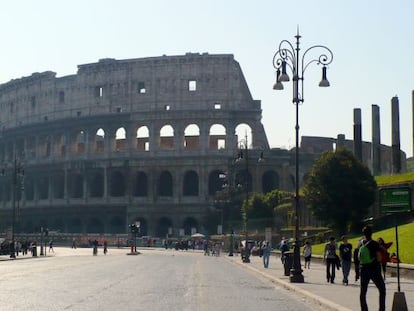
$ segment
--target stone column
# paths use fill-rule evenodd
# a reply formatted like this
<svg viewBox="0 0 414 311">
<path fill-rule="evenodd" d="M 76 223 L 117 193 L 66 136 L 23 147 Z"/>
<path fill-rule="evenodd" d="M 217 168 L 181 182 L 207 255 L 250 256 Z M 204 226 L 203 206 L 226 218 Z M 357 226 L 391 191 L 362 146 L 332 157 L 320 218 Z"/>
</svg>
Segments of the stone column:
<svg viewBox="0 0 414 311">
<path fill-rule="evenodd" d="M 361 109 L 359 108 L 355 108 L 354 111 L 354 147 L 353 149 L 354 155 L 358 160 L 362 162 L 362 132 L 361 113 Z"/>
<path fill-rule="evenodd" d="M 399 114 L 399 102 L 398 97 L 394 96 L 391 100 L 392 125 L 392 172 L 393 174 L 397 174 L 401 173 L 401 167 L 400 144 L 400 137 Z"/>
<path fill-rule="evenodd" d="M 372 105 L 372 140 L 371 151 L 372 171 L 373 175 L 380 175 L 381 173 L 381 154 L 380 131 L 380 111 L 379 106 L 375 105 Z"/>
<path fill-rule="evenodd" d="M 337 136 L 336 145 L 336 149 L 345 147 L 345 135 L 343 134 L 338 134 Z"/>
</svg>

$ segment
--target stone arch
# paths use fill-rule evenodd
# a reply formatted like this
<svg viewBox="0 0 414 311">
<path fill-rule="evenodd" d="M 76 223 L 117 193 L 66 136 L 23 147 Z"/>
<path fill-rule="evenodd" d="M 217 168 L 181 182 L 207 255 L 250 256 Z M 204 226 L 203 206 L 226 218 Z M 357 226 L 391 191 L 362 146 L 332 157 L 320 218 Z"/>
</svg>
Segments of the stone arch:
<svg viewBox="0 0 414 311">
<path fill-rule="evenodd" d="M 150 150 L 149 139 L 149 130 L 147 126 L 142 126 L 138 128 L 136 135 L 136 146 L 137 150 L 142 151 L 148 151 Z"/>
<path fill-rule="evenodd" d="M 189 150 L 195 150 L 199 149 L 200 145 L 200 130 L 197 124 L 190 124 L 185 128 L 184 133 L 184 149 Z"/>
<path fill-rule="evenodd" d="M 94 172 L 89 181 L 89 195 L 92 197 L 103 197 L 104 193 L 104 178 L 102 173 L 100 172 Z"/>
<path fill-rule="evenodd" d="M 137 197 L 144 197 L 148 196 L 148 178 L 146 173 L 142 171 L 138 171 L 135 176 L 133 192 L 133 195 Z"/>
<path fill-rule="evenodd" d="M 128 149 L 127 148 L 126 131 L 124 127 L 121 127 L 117 129 L 115 135 L 115 150 L 118 152 L 124 152 Z"/>
<path fill-rule="evenodd" d="M 114 233 L 112 234 L 119 233 L 124 233 L 125 231 L 125 221 L 122 217 L 118 216 L 114 216 L 110 219 L 109 224 L 109 228 L 107 229 L 108 233 Z"/>
<path fill-rule="evenodd" d="M 169 232 L 172 228 L 172 222 L 169 218 L 165 217 L 161 217 L 158 221 L 156 232 L 157 237 L 166 237 Z"/>
<path fill-rule="evenodd" d="M 52 184 L 51 182 L 52 188 L 52 195 L 54 199 L 63 199 L 64 197 L 64 174 L 61 172 L 56 172 L 52 177 Z"/>
<path fill-rule="evenodd" d="M 280 184 L 279 176 L 275 171 L 271 170 L 267 171 L 262 175 L 262 191 L 263 193 L 267 193 L 273 190 L 281 188 L 279 182 Z"/>
<path fill-rule="evenodd" d="M 80 218 L 81 217 L 74 217 L 68 222 L 68 226 L 67 231 L 73 233 L 81 233 L 83 230 L 82 226 L 82 222 Z"/>
<path fill-rule="evenodd" d="M 101 128 L 100 128 L 96 131 L 95 135 L 94 146 L 94 152 L 97 153 L 103 153 L 105 150 L 105 131 Z"/>
<path fill-rule="evenodd" d="M 90 218 L 89 218 L 86 229 L 87 233 L 103 233 L 104 231 L 104 226 L 101 220 L 102 219 L 100 219 L 96 217 L 92 217 Z"/>
<path fill-rule="evenodd" d="M 115 171 L 111 173 L 110 178 L 110 196 L 117 197 L 121 197 L 125 195 L 126 185 L 125 181 L 125 177 L 123 173 L 119 171 Z"/>
<path fill-rule="evenodd" d="M 168 171 L 162 171 L 159 177 L 158 182 L 157 188 L 157 192 L 159 196 L 172 196 L 173 194 L 173 181 L 172 174 Z"/>
<path fill-rule="evenodd" d="M 72 198 L 82 198 L 83 196 L 83 178 L 82 174 L 78 173 L 74 173 L 70 175 L 70 188 L 69 186 L 70 191 L 69 191 L 71 199 Z"/>
<path fill-rule="evenodd" d="M 169 150 L 175 149 L 174 148 L 174 130 L 172 126 L 168 124 L 166 125 L 165 125 L 160 129 L 159 146 L 160 149 Z"/>
<path fill-rule="evenodd" d="M 199 192 L 199 179 L 198 175 L 195 171 L 191 170 L 186 172 L 185 172 L 183 180 L 183 196 L 198 196 Z"/>
<path fill-rule="evenodd" d="M 209 195 L 215 195 L 217 191 L 221 191 L 226 181 L 222 178 L 220 177 L 226 174 L 221 170 L 215 170 L 211 172 L 210 172 L 209 176 L 208 187 L 208 191 Z"/>
<path fill-rule="evenodd" d="M 185 235 L 189 236 L 194 233 L 197 232 L 198 232 L 198 221 L 195 219 L 191 217 L 189 217 L 185 219 L 183 223 L 184 233 Z"/>
<path fill-rule="evenodd" d="M 225 149 L 226 147 L 226 128 L 221 124 L 214 124 L 210 127 L 209 134 L 209 149 L 212 150 L 216 150 Z"/>
<path fill-rule="evenodd" d="M 51 155 L 51 139 L 49 135 L 47 135 L 39 137 L 39 156 L 42 157 L 50 157 Z"/>
</svg>

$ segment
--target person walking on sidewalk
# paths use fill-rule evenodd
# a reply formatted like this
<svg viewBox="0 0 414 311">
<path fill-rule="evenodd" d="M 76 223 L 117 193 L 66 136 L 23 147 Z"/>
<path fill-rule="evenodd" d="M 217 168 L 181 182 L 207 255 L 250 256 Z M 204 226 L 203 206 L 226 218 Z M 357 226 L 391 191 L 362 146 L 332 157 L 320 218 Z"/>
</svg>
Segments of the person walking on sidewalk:
<svg viewBox="0 0 414 311">
<path fill-rule="evenodd" d="M 372 240 L 372 229 L 369 225 L 363 228 L 364 239 L 361 243 L 359 252 L 360 270 L 360 301 L 361 311 L 368 311 L 366 296 L 370 280 L 372 280 L 378 289 L 379 293 L 379 311 L 385 311 L 386 287 L 382 276 L 381 265 L 381 259 L 380 246 L 377 241 Z"/>
<path fill-rule="evenodd" d="M 267 241 L 265 241 L 261 247 L 263 260 L 264 268 L 268 268 L 269 264 L 269 260 L 271 251 L 271 247 L 269 242 Z"/>
<path fill-rule="evenodd" d="M 305 270 L 306 268 L 310 269 L 310 265 L 312 252 L 312 246 L 311 246 L 309 241 L 306 241 L 303 250 L 304 262 L 304 266 Z"/>
<path fill-rule="evenodd" d="M 343 283 L 344 285 L 348 285 L 348 277 L 351 269 L 352 263 L 352 244 L 349 243 L 347 238 L 346 236 L 342 236 L 341 238 L 342 242 L 339 247 L 340 258 L 341 260 L 341 264 L 343 275 Z"/>
<path fill-rule="evenodd" d="M 338 248 L 337 244 L 335 241 L 335 237 L 331 236 L 329 239 L 329 242 L 325 245 L 323 261 L 326 263 L 326 274 L 327 282 L 334 283 L 335 275 L 335 269 L 337 266 L 338 260 L 338 256 L 336 252 Z"/>
</svg>

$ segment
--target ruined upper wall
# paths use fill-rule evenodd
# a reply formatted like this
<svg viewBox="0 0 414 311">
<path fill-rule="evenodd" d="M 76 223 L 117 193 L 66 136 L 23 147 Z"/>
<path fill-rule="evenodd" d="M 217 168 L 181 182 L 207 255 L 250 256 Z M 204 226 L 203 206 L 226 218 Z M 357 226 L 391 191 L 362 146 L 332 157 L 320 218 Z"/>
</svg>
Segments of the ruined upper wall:
<svg viewBox="0 0 414 311">
<path fill-rule="evenodd" d="M 260 101 L 253 100 L 238 62 L 229 54 L 218 55 L 188 53 L 182 56 L 166 56 L 126 60 L 102 59 L 97 63 L 79 65 L 77 74 L 58 78 L 54 72 L 38 73 L 0 85 L 0 107 L 2 111 L 0 122 L 2 129 L 9 129 L 18 126 L 74 117 L 100 115 L 123 112 L 128 113 L 179 111 L 190 111 L 204 113 L 209 110 L 220 109 L 224 111 L 253 111 L 261 113 Z"/>
</svg>

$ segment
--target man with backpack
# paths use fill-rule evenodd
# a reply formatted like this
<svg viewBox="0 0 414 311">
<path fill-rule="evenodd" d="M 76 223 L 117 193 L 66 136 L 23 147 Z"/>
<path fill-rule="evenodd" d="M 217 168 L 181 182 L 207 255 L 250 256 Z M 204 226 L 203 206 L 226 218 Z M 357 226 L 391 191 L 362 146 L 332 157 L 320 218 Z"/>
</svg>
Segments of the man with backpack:
<svg viewBox="0 0 414 311">
<path fill-rule="evenodd" d="M 386 290 L 381 271 L 381 260 L 380 245 L 376 241 L 372 240 L 372 229 L 369 225 L 363 228 L 363 233 L 365 237 L 361 242 L 359 249 L 359 254 L 358 256 L 360 264 L 360 301 L 361 311 L 368 311 L 368 308 L 366 300 L 366 296 L 370 280 L 372 280 L 378 289 L 379 293 L 379 311 L 385 311 L 385 304 Z"/>
</svg>

